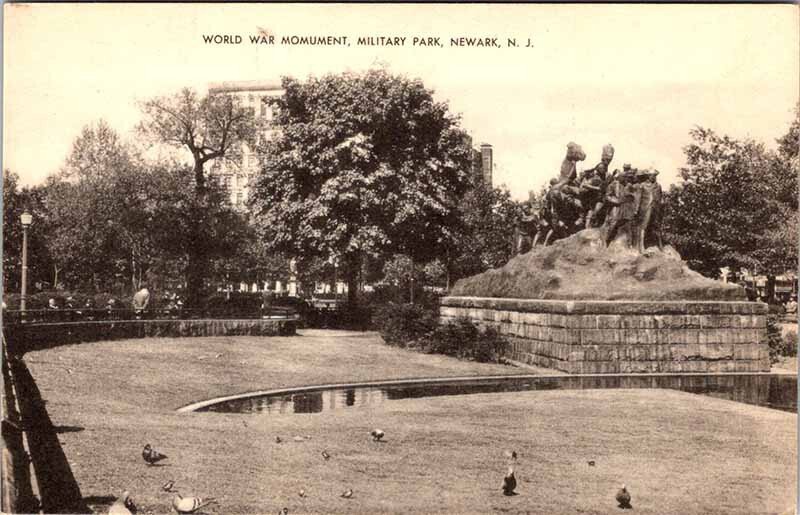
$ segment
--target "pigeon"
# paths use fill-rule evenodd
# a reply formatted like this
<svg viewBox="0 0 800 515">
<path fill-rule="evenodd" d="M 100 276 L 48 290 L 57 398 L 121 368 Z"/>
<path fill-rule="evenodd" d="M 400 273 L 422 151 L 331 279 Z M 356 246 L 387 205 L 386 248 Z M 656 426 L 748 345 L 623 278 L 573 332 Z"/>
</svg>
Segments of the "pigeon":
<svg viewBox="0 0 800 515">
<path fill-rule="evenodd" d="M 347 498 L 348 499 L 352 497 L 353 493 L 352 489 L 348 488 L 346 491 L 341 494 L 342 499 L 343 498 Z"/>
<path fill-rule="evenodd" d="M 517 483 L 514 472 L 513 467 L 509 467 L 508 472 L 504 478 L 502 488 L 504 495 L 509 496 L 515 495 L 514 491 L 517 485 Z"/>
<path fill-rule="evenodd" d="M 623 484 L 621 488 L 617 493 L 615 497 L 616 501 L 618 502 L 618 506 L 623 509 L 631 509 L 632 507 L 630 503 L 631 499 L 631 496 L 626 487 L 627 486 Z"/>
<path fill-rule="evenodd" d="M 331 455 L 326 452 L 328 451 L 323 450 L 321 454 L 325 461 L 329 460 L 331 457 Z"/>
<path fill-rule="evenodd" d="M 109 507 L 108 515 L 131 515 L 137 511 L 136 507 L 128 491 L 124 491 L 121 497 L 120 497 Z"/>
<path fill-rule="evenodd" d="M 384 437 L 385 433 L 380 429 L 375 428 L 371 432 L 372 440 L 375 441 L 379 441 Z"/>
<path fill-rule="evenodd" d="M 178 493 L 172 502 L 172 506 L 178 514 L 188 514 L 193 513 L 204 507 L 217 501 L 213 498 L 183 497 Z"/>
<path fill-rule="evenodd" d="M 303 498 L 307 495 L 306 494 L 304 490 L 305 489 L 301 489 L 298 493 L 299 497 Z"/>
<path fill-rule="evenodd" d="M 596 464 L 594 460 L 590 460 L 589 462 L 588 460 L 588 465 L 591 466 L 595 466 L 595 464 Z"/>
<path fill-rule="evenodd" d="M 168 457 L 152 448 L 150 444 L 146 444 L 142 452 L 142 456 L 145 461 L 151 466 L 156 463 Z"/>
<path fill-rule="evenodd" d="M 175 481 L 172 480 L 168 481 L 162 485 L 162 490 L 165 492 L 173 492 L 174 482 Z"/>
<path fill-rule="evenodd" d="M 282 440 L 280 436 L 276 436 L 275 441 L 275 442 L 279 444 L 282 443 Z"/>
</svg>

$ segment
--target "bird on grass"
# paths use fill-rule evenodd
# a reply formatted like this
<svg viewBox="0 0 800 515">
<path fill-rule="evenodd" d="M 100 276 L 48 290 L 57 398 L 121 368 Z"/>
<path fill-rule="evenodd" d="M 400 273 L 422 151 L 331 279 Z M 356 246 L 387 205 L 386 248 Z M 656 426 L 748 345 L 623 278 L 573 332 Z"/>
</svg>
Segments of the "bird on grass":
<svg viewBox="0 0 800 515">
<path fill-rule="evenodd" d="M 137 511 L 137 509 L 128 491 L 124 491 L 122 494 L 109 508 L 108 515 L 131 515 Z"/>
<path fill-rule="evenodd" d="M 371 437 L 372 435 L 372 440 L 375 441 L 381 441 L 381 439 L 385 436 L 385 432 L 383 430 L 375 428 L 370 433 Z"/>
<path fill-rule="evenodd" d="M 341 494 L 341 497 L 344 498 L 348 499 L 352 497 L 353 493 L 353 490 L 349 488 Z"/>
<path fill-rule="evenodd" d="M 589 466 L 595 466 L 595 464 L 596 464 L 594 460 L 591 460 L 587 462 Z"/>
<path fill-rule="evenodd" d="M 331 457 L 331 456 L 326 450 L 323 450 L 321 454 L 325 461 L 329 460 Z"/>
<path fill-rule="evenodd" d="M 304 498 L 306 495 L 305 491 L 306 490 L 302 489 L 298 492 L 299 497 Z"/>
<path fill-rule="evenodd" d="M 615 498 L 618 503 L 618 507 L 625 509 L 631 509 L 632 505 L 630 504 L 631 500 L 631 496 L 626 487 L 627 486 L 623 484 L 620 490 L 616 494 Z"/>
<path fill-rule="evenodd" d="M 174 480 L 169 480 L 171 481 L 168 481 L 162 485 L 162 490 L 165 492 L 173 492 L 174 484 Z"/>
<path fill-rule="evenodd" d="M 517 485 L 513 467 L 509 467 L 508 472 L 505 476 L 503 480 L 502 490 L 504 495 L 508 496 L 517 495 L 514 491 Z"/>
<path fill-rule="evenodd" d="M 183 497 L 178 493 L 174 499 L 173 497 L 172 505 L 173 509 L 180 514 L 192 514 L 200 509 L 216 502 L 214 498 Z"/>
<path fill-rule="evenodd" d="M 167 456 L 159 452 L 152 448 L 149 443 L 144 446 L 142 453 L 142 458 L 151 466 L 156 463 L 167 458 Z"/>
<path fill-rule="evenodd" d="M 279 444 L 282 443 L 282 440 L 280 436 L 276 436 L 275 441 L 275 442 Z"/>
</svg>

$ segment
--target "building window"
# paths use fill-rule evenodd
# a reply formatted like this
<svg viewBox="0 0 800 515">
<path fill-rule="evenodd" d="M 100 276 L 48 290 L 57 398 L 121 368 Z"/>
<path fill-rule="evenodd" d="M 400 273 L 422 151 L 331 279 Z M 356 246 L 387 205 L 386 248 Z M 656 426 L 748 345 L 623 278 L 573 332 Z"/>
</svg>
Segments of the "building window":
<svg viewBox="0 0 800 515">
<path fill-rule="evenodd" d="M 236 204 L 237 206 L 241 206 L 243 204 L 244 200 L 244 193 L 242 192 L 238 192 L 236 195 Z"/>
<path fill-rule="evenodd" d="M 263 117 L 267 117 L 267 112 L 268 108 L 266 104 L 267 103 L 263 101 L 261 102 L 260 111 L 260 115 Z"/>
</svg>

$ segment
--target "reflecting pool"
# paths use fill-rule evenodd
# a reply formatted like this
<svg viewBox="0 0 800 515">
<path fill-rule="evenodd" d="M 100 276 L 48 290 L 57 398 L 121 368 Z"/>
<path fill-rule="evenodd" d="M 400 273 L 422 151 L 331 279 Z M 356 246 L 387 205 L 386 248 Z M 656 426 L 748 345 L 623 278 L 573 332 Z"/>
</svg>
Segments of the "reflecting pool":
<svg viewBox="0 0 800 515">
<path fill-rule="evenodd" d="M 797 375 L 759 374 L 737 374 L 733 375 L 652 375 L 622 376 L 528 376 L 461 380 L 450 382 L 417 382 L 410 384 L 379 386 L 341 387 L 305 391 L 301 393 L 262 395 L 220 402 L 197 410 L 207 412 L 234 413 L 296 413 L 300 414 L 319 413 L 331 410 L 359 408 L 402 399 L 473 394 L 547 390 L 658 388 L 672 389 L 797 413 Z"/>
</svg>

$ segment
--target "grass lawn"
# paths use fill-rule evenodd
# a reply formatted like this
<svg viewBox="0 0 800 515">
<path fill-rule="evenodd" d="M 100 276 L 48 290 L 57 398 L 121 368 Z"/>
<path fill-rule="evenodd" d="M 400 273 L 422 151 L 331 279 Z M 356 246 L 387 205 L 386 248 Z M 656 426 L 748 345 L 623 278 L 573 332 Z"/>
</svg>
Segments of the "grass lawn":
<svg viewBox="0 0 800 515">
<path fill-rule="evenodd" d="M 796 493 L 796 415 L 728 401 L 663 390 L 544 391 L 401 400 L 313 415 L 227 415 L 211 413 L 175 414 L 174 409 L 193 401 L 252 390 L 326 383 L 416 377 L 527 373 L 531 370 L 461 361 L 387 347 L 374 334 L 308 330 L 301 337 L 148 339 L 82 344 L 29 353 L 24 357 L 41 391 L 54 425 L 83 428 L 58 434 L 84 497 L 100 498 L 130 490 L 142 513 L 168 513 L 172 495 L 160 491 L 161 484 L 172 478 L 183 494 L 216 497 L 221 502 L 206 509 L 207 514 L 274 513 L 285 506 L 292 513 L 467 513 L 520 512 L 560 514 L 620 512 L 612 497 L 623 481 L 630 487 L 635 513 L 782 513 L 793 506 Z M 503 497 L 500 487 L 506 464 L 505 449 L 517 450 L 518 496 Z M 165 466 L 147 467 L 140 457 L 141 447 L 148 442 L 169 456 Z M 368 433 L 374 426 L 386 430 L 385 443 L 372 443 Z M 338 497 L 348 487 L 355 492 L 351 500 Z M 333 456 L 327 462 L 319 455 L 324 449 Z M 300 443 L 291 439 L 296 435 L 311 436 Z M 92 507 L 104 513 L 107 504 Z"/>
</svg>

